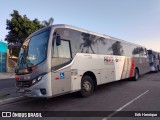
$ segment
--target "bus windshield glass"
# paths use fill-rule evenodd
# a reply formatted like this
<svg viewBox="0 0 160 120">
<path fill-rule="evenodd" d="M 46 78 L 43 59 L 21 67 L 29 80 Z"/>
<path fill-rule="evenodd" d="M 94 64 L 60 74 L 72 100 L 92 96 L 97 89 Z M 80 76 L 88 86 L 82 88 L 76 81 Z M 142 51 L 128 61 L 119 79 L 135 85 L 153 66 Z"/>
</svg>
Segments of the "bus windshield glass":
<svg viewBox="0 0 160 120">
<path fill-rule="evenodd" d="M 44 31 L 46 32 L 43 32 L 30 38 L 24 42 L 19 54 L 18 61 L 18 68 L 21 69 L 25 69 L 25 68 L 34 66 L 45 60 L 46 56 L 47 49 L 47 45 L 49 37 L 49 31 Z"/>
</svg>

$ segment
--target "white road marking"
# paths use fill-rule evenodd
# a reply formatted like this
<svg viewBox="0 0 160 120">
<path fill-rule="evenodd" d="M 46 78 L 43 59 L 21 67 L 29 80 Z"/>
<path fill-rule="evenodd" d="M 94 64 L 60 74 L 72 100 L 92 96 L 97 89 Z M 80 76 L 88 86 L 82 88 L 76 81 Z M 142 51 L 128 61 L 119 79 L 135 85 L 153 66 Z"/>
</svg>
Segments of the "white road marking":
<svg viewBox="0 0 160 120">
<path fill-rule="evenodd" d="M 135 101 L 150 91 L 148 90 L 146 91 L 135 98 L 124 105 L 118 109 L 114 112 L 110 114 L 110 115 L 105 118 L 101 119 L 103 120 L 107 120 L 113 116 L 120 111 Z"/>
</svg>

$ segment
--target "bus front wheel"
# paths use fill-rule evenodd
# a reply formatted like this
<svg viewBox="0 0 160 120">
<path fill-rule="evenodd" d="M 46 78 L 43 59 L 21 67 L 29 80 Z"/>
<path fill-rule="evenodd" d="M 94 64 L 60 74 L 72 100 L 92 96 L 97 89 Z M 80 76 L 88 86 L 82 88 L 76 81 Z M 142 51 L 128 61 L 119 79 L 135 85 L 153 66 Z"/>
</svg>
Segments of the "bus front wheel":
<svg viewBox="0 0 160 120">
<path fill-rule="evenodd" d="M 84 76 L 83 77 L 81 83 L 81 89 L 80 93 L 81 91 L 81 96 L 83 97 L 87 97 L 93 94 L 94 87 L 93 80 L 90 76 L 86 75 Z"/>
</svg>

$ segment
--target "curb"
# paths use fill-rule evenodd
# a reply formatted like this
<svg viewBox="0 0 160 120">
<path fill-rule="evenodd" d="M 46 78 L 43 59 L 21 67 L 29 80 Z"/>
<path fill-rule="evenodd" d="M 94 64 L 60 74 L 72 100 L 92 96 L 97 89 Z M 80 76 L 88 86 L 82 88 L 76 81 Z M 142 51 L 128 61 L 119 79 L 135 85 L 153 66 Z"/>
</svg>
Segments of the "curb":
<svg viewBox="0 0 160 120">
<path fill-rule="evenodd" d="M 2 80 L 15 80 L 15 78 L 0 78 L 0 82 Z"/>
<path fill-rule="evenodd" d="M 0 101 L 0 105 L 2 105 L 6 104 L 20 101 L 25 100 L 27 100 L 27 98 L 23 96 L 18 96 L 20 97 L 15 97 L 7 99 L 1 100 Z"/>
<path fill-rule="evenodd" d="M 15 78 L 15 74 L 13 73 L 6 73 L 8 74 L 4 73 L 0 73 L 0 80 L 3 79 L 11 79 Z"/>
</svg>

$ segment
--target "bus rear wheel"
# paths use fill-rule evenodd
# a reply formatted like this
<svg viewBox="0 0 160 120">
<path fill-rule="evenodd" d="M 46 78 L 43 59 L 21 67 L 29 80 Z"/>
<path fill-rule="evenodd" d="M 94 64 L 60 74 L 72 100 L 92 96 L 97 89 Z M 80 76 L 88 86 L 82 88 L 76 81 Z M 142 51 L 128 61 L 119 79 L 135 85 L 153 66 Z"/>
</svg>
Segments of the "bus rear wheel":
<svg viewBox="0 0 160 120">
<path fill-rule="evenodd" d="M 86 75 L 82 78 L 81 85 L 81 92 L 80 90 L 81 94 L 82 97 L 87 97 L 93 94 L 94 87 L 93 80 L 90 76 Z"/>
<path fill-rule="evenodd" d="M 156 67 L 155 65 L 155 71 L 153 72 L 157 73 L 159 70 L 158 64 Z"/>
<path fill-rule="evenodd" d="M 139 73 L 137 69 L 135 69 L 134 74 L 133 80 L 136 81 L 139 79 Z"/>
<path fill-rule="evenodd" d="M 159 65 L 157 66 L 158 70 L 159 72 L 160 70 Z"/>
</svg>

